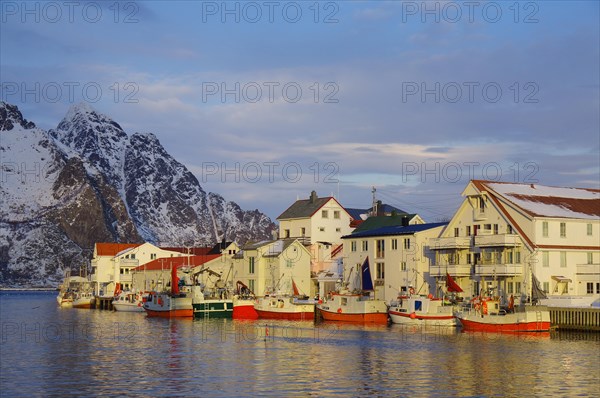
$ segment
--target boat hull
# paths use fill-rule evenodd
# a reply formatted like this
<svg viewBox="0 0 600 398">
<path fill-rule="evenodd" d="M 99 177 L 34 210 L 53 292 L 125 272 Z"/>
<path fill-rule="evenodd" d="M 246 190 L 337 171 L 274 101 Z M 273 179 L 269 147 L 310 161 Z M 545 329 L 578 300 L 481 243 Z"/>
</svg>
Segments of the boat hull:
<svg viewBox="0 0 600 398">
<path fill-rule="evenodd" d="M 122 312 L 144 312 L 145 310 L 142 303 L 141 302 L 136 304 L 134 303 L 117 303 L 113 301 L 112 304 L 115 311 Z"/>
<path fill-rule="evenodd" d="M 551 325 L 549 312 L 546 310 L 532 311 L 515 313 L 511 313 L 503 315 L 487 315 L 481 316 L 478 312 L 458 313 L 457 317 L 463 327 L 464 330 L 469 331 L 492 332 L 506 332 L 510 333 L 521 332 L 549 332 Z"/>
<path fill-rule="evenodd" d="M 204 300 L 200 302 L 193 302 L 193 313 L 195 318 L 205 319 L 208 318 L 227 318 L 231 319 L 233 314 L 234 309 L 232 300 Z"/>
<path fill-rule="evenodd" d="M 399 324 L 409 324 L 411 325 L 424 323 L 428 325 L 439 326 L 457 326 L 458 322 L 456 318 L 452 315 L 429 315 L 414 313 L 408 314 L 390 310 L 389 313 L 392 323 Z"/>
<path fill-rule="evenodd" d="M 314 320 L 314 311 L 306 311 L 288 312 L 270 311 L 256 310 L 259 319 L 270 319 L 293 320 Z"/>
<path fill-rule="evenodd" d="M 192 318 L 194 314 L 193 313 L 193 309 L 177 309 L 161 311 L 152 310 L 145 308 L 148 317 L 172 318 L 176 317 L 181 318 Z"/>
<path fill-rule="evenodd" d="M 254 300 L 238 299 L 234 298 L 233 303 L 233 308 L 232 319 L 258 319 L 258 314 L 254 307 Z"/>
<path fill-rule="evenodd" d="M 328 321 L 352 322 L 357 323 L 375 323 L 386 324 L 388 321 L 388 313 L 361 313 L 357 314 L 349 313 L 341 313 L 329 311 L 323 309 L 319 309 L 319 311 L 323 320 Z"/>
</svg>

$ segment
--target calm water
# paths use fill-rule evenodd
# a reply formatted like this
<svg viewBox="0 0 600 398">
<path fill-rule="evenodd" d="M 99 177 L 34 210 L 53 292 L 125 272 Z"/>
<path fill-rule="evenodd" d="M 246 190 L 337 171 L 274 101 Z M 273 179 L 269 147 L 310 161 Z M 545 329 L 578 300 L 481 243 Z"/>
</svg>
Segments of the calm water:
<svg viewBox="0 0 600 398">
<path fill-rule="evenodd" d="M 57 308 L 54 293 L 2 292 L 0 296 L 1 335 L 0 340 L 0 395 L 5 396 L 86 396 L 109 395 L 150 396 L 368 396 L 600 396 L 600 334 L 555 333 L 543 336 L 493 335 L 464 333 L 448 330 L 408 328 L 397 325 L 376 327 L 298 322 L 212 320 L 208 321 L 148 319 L 143 314 Z"/>
</svg>

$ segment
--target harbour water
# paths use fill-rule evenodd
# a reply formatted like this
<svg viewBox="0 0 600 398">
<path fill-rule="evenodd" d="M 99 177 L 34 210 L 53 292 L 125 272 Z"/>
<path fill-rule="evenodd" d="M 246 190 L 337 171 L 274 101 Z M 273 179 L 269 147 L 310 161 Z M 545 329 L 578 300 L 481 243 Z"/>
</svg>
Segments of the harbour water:
<svg viewBox="0 0 600 398">
<path fill-rule="evenodd" d="M 2 397 L 29 396 L 224 396 L 419 396 L 597 396 L 600 389 L 600 334 L 555 332 L 549 334 L 521 335 L 471 334 L 447 328 L 429 328 L 425 330 L 416 327 L 344 325 L 332 323 L 214 320 L 170 320 L 146 318 L 144 313 L 122 313 L 96 310 L 60 309 L 55 302 L 56 292 L 0 292 L 1 335 L 0 340 L 0 393 Z"/>
</svg>

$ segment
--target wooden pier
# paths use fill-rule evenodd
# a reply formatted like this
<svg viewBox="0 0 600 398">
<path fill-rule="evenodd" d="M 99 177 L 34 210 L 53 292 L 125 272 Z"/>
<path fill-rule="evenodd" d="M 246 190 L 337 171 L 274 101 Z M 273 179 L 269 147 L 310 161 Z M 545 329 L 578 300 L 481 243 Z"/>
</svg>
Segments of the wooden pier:
<svg viewBox="0 0 600 398">
<path fill-rule="evenodd" d="M 95 303 L 95 307 L 96 309 L 107 310 L 113 310 L 112 301 L 113 301 L 113 297 L 100 297 L 96 296 Z"/>
<path fill-rule="evenodd" d="M 600 308 L 587 308 L 547 307 L 550 313 L 551 325 L 559 329 L 572 330 L 600 331 Z"/>
</svg>

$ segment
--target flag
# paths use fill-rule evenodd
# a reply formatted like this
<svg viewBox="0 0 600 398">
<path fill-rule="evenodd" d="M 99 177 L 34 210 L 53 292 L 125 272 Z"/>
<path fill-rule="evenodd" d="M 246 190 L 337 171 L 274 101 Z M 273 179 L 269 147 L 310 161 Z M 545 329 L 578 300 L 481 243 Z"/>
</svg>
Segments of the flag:
<svg viewBox="0 0 600 398">
<path fill-rule="evenodd" d="M 370 270 L 368 257 L 367 257 L 364 262 L 361 268 L 362 274 L 362 290 L 365 291 L 373 291 L 373 284 L 371 275 Z"/>
<path fill-rule="evenodd" d="M 450 275 L 451 274 L 447 273 L 446 278 L 446 285 L 448 292 L 454 292 L 458 293 L 463 292 L 462 288 L 458 285 Z"/>
</svg>

